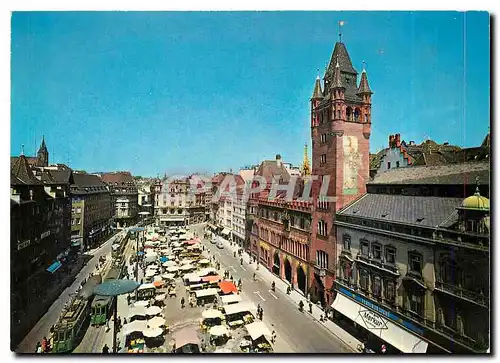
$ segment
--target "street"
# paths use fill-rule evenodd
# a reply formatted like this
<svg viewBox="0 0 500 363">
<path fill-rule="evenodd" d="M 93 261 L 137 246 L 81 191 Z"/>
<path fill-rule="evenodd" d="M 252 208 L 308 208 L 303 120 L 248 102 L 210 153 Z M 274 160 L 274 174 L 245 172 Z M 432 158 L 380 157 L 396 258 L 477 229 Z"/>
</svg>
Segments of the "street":
<svg viewBox="0 0 500 363">
<path fill-rule="evenodd" d="M 123 232 L 120 232 L 102 244 L 98 249 L 86 253 L 90 253 L 93 254 L 93 258 L 87 263 L 77 275 L 73 283 L 67 288 L 63 292 L 54 302 L 49 309 L 21 342 L 16 349 L 16 352 L 23 353 L 31 353 L 35 352 L 36 344 L 43 339 L 44 335 L 48 337 L 51 326 L 57 322 L 63 307 L 66 302 L 70 299 L 70 295 L 75 293 L 83 280 L 91 273 L 95 271 L 95 266 L 101 256 L 106 256 L 107 260 L 111 258 L 111 246 L 115 241 L 123 236 Z"/>
<path fill-rule="evenodd" d="M 228 270 L 235 280 L 242 279 L 242 292 L 243 298 L 252 301 L 256 304 L 260 304 L 264 310 L 263 321 L 277 332 L 276 352 L 312 353 L 352 353 L 352 350 L 308 314 L 299 312 L 298 307 L 287 295 L 278 290 L 270 291 L 271 287 L 269 282 L 261 279 L 257 270 L 257 281 L 253 280 L 254 269 L 249 267 L 248 258 L 245 258 L 241 266 L 239 257 L 234 257 L 233 252 L 228 250 L 225 243 L 223 249 L 218 248 L 207 240 L 202 240 L 203 245 L 210 251 L 210 256 L 214 256 L 221 264 L 221 270 Z M 192 228 L 198 235 L 203 236 L 204 225 L 199 225 Z M 283 350 L 279 349 L 279 340 L 284 340 L 290 348 Z M 259 269 L 266 269 L 262 265 Z"/>
</svg>

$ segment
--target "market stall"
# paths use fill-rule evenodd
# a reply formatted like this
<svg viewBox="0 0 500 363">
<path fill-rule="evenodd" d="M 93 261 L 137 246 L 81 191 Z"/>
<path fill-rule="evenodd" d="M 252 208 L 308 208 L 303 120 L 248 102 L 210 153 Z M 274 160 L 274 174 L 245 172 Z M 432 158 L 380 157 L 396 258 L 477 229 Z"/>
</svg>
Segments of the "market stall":
<svg viewBox="0 0 500 363">
<path fill-rule="evenodd" d="M 238 291 L 238 289 L 234 283 L 226 280 L 226 281 L 219 282 L 219 284 L 218 285 L 223 295 L 231 294 L 235 293 L 235 295 Z"/>
<path fill-rule="evenodd" d="M 228 330 L 225 326 L 221 325 L 215 325 L 208 330 L 208 332 L 210 336 L 210 344 L 220 345 L 225 344 L 230 337 L 230 334 Z"/>
<path fill-rule="evenodd" d="M 173 337 L 175 344 L 175 353 L 200 353 L 200 340 L 197 333 L 196 329 L 192 327 L 187 327 L 175 333 Z"/>
<path fill-rule="evenodd" d="M 252 343 L 251 349 L 252 348 L 258 352 L 268 352 L 272 351 L 272 348 L 270 342 L 272 335 L 270 331 L 262 321 L 259 321 L 246 325 L 247 330 Z"/>
<path fill-rule="evenodd" d="M 239 303 L 222 306 L 226 316 L 227 324 L 229 327 L 234 328 L 242 326 L 246 324 L 252 323 L 254 319 L 253 313 L 257 310 L 256 306 L 250 302 L 243 302 Z"/>
<path fill-rule="evenodd" d="M 238 303 L 242 301 L 241 295 L 233 294 L 227 294 L 229 295 L 225 295 L 221 296 L 221 301 L 222 305 L 227 305 L 234 304 Z"/>
<path fill-rule="evenodd" d="M 145 309 L 145 315 L 148 316 L 154 316 L 160 314 L 162 310 L 160 307 L 155 306 L 151 306 Z"/>
<path fill-rule="evenodd" d="M 217 325 L 221 325 L 223 320 L 224 320 L 224 316 L 219 310 L 213 309 L 209 309 L 202 312 L 202 318 L 200 324 L 200 328 L 204 331 L 205 331 L 210 328 Z"/>
<path fill-rule="evenodd" d="M 216 289 L 212 288 L 207 288 L 209 289 L 205 289 L 194 291 L 194 294 L 198 305 L 203 305 L 209 302 L 214 302 L 217 298 L 218 293 Z"/>
</svg>

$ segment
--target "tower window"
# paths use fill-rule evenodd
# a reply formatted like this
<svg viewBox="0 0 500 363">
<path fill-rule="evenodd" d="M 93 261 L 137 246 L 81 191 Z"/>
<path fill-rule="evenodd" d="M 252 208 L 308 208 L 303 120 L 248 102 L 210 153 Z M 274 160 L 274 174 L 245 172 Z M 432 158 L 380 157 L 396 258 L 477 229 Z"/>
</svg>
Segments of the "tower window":
<svg viewBox="0 0 500 363">
<path fill-rule="evenodd" d="M 339 109 L 337 112 L 337 118 L 340 119 L 341 117 L 341 112 Z"/>
<path fill-rule="evenodd" d="M 354 112 L 354 119 L 356 122 L 359 121 L 360 117 L 360 111 L 357 107 Z"/>
<path fill-rule="evenodd" d="M 391 167 L 391 162 L 387 162 L 387 169 L 390 169 Z"/>
<path fill-rule="evenodd" d="M 325 133 L 326 134 L 322 134 L 321 137 L 321 143 L 326 143 L 327 139 L 327 134 Z"/>
<path fill-rule="evenodd" d="M 352 113 L 352 109 L 349 107 L 347 107 L 346 112 L 346 117 L 348 121 L 352 121 L 353 114 Z"/>
<path fill-rule="evenodd" d="M 326 164 L 326 154 L 322 154 L 320 160 L 320 164 Z"/>
<path fill-rule="evenodd" d="M 399 168 L 400 166 L 400 162 L 398 161 L 396 161 L 396 168 Z"/>
</svg>

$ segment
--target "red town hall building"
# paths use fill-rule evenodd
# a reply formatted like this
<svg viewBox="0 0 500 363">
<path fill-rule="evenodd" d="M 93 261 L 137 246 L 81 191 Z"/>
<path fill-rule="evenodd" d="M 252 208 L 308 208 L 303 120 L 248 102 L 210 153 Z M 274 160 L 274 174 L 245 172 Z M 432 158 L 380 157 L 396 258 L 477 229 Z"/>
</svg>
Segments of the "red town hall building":
<svg viewBox="0 0 500 363">
<path fill-rule="evenodd" d="M 336 234 L 333 227 L 336 212 L 366 192 L 366 183 L 369 179 L 369 141 L 371 130 L 371 93 L 365 69 L 363 69 L 359 85 L 357 81 L 358 73 L 353 66 L 345 45 L 339 41 L 335 46 L 330 62 L 323 80 L 323 88 L 319 76 L 316 81 L 311 101 L 312 172 L 312 176 L 318 175 L 318 182 L 314 182 L 312 190 L 313 204 L 311 231 L 311 266 L 309 279 L 312 298 L 328 305 L 332 304 L 334 297 L 334 285 L 336 266 Z M 325 187 L 324 175 L 330 178 L 326 195 L 335 201 L 326 201 L 320 194 L 321 186 Z"/>
<path fill-rule="evenodd" d="M 336 266 L 336 234 L 333 229 L 336 212 L 366 192 L 366 183 L 369 179 L 369 141 L 371 125 L 371 93 L 366 74 L 364 70 L 358 87 L 357 80 L 358 73 L 353 66 L 344 44 L 337 41 L 322 85 L 318 76 L 315 84 L 311 102 L 312 176 L 320 176 L 311 189 L 313 202 L 301 200 L 306 181 L 304 177 L 310 174 L 306 153 L 302 175 L 297 182 L 292 203 L 285 201 L 282 194 L 271 200 L 269 196 L 271 178 L 278 177 L 284 183 L 288 182 L 291 176 L 281 162 L 279 155 L 275 161 L 264 161 L 255 173 L 259 176 L 264 177 L 268 184 L 263 192 L 252 195 L 248 204 L 247 248 L 263 265 L 288 282 L 298 291 L 310 296 L 313 302 L 320 302 L 324 306 L 330 306 L 335 298 L 334 285 Z M 323 176 L 330 177 L 327 194 L 321 188 L 327 183 L 322 183 Z M 319 195 L 321 190 L 323 196 L 336 197 L 335 202 L 326 200 Z"/>
</svg>

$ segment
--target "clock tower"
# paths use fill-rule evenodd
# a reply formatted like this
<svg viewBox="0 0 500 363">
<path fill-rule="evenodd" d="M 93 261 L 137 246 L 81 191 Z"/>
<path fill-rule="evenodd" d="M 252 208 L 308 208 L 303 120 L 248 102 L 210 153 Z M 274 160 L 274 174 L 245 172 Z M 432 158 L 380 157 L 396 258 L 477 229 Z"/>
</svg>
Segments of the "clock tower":
<svg viewBox="0 0 500 363">
<path fill-rule="evenodd" d="M 323 88 L 319 76 L 316 80 L 311 101 L 312 174 L 319 177 L 312 187 L 313 207 L 311 234 L 310 277 L 309 275 L 311 297 L 315 300 L 330 305 L 334 299 L 333 290 L 336 267 L 336 234 L 333 224 L 336 212 L 366 192 L 366 183 L 369 179 L 369 141 L 371 130 L 371 98 L 372 94 L 364 65 L 358 85 L 358 73 L 353 66 L 345 44 L 339 40 L 335 45 L 328 67 L 323 78 Z M 322 186 L 332 200 L 326 200 L 320 192 Z M 329 178 L 328 189 L 323 185 L 326 181 L 324 177 Z"/>
</svg>

